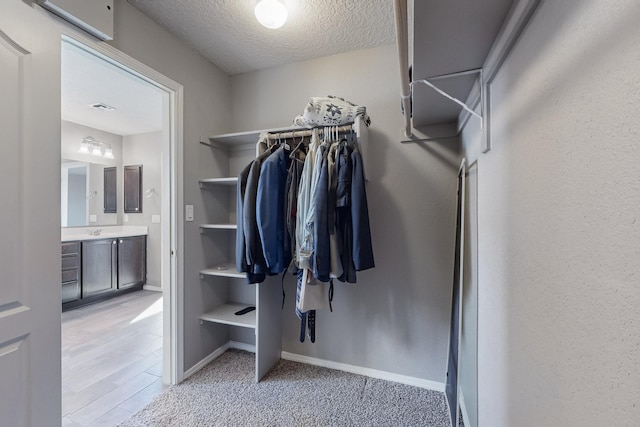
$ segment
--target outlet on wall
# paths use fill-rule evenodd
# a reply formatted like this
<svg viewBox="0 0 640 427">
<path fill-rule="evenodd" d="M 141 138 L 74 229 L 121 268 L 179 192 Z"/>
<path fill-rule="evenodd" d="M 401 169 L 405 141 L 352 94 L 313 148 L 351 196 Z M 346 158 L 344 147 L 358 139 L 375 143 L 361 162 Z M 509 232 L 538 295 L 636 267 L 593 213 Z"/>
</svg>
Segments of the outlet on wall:
<svg viewBox="0 0 640 427">
<path fill-rule="evenodd" d="M 152 215 L 151 220 L 151 222 L 155 224 L 159 224 L 161 222 L 161 218 L 160 215 Z"/>
<path fill-rule="evenodd" d="M 97 215 L 89 215 L 89 222 L 92 223 L 96 223 L 97 221 Z"/>
</svg>

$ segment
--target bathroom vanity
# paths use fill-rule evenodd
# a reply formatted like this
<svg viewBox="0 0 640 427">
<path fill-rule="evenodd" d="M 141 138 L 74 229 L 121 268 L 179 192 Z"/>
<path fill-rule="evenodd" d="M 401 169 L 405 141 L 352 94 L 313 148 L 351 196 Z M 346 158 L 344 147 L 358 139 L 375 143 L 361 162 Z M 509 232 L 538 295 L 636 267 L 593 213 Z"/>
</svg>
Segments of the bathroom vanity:
<svg viewBox="0 0 640 427">
<path fill-rule="evenodd" d="M 147 226 L 107 226 L 103 227 L 63 228 L 61 237 L 62 273 L 61 293 L 63 311 L 99 301 L 129 292 L 141 289 L 146 282 L 146 246 Z"/>
</svg>

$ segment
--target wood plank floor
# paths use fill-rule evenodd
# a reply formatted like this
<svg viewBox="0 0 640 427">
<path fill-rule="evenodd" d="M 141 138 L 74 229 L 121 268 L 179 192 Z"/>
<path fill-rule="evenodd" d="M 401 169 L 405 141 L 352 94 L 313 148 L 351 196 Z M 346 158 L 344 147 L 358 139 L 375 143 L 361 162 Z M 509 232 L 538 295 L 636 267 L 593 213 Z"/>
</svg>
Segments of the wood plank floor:
<svg viewBox="0 0 640 427">
<path fill-rule="evenodd" d="M 149 291 L 138 291 L 103 302 L 62 313 L 62 426 L 115 426 L 141 409 L 166 387 L 162 384 L 162 293 Z"/>
</svg>

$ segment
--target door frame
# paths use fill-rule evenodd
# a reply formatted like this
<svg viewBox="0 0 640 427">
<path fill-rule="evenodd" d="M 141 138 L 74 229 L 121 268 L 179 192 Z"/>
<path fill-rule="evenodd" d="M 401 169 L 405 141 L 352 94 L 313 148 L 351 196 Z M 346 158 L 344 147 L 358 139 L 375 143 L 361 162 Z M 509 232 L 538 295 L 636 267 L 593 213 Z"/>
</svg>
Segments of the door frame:
<svg viewBox="0 0 640 427">
<path fill-rule="evenodd" d="M 180 190 L 183 180 L 183 86 L 148 66 L 105 43 L 100 42 L 70 28 L 62 31 L 62 40 L 83 49 L 137 77 L 165 92 L 169 97 L 169 105 L 163 108 L 165 114 L 169 114 L 162 121 L 169 124 L 168 137 L 162 139 L 162 168 L 171 172 L 162 176 L 162 200 L 170 200 L 169 204 L 163 202 L 161 213 L 161 277 L 163 293 L 163 383 L 168 384 L 177 384 L 184 379 L 184 342 L 182 333 L 184 320 L 183 306 L 184 248 L 184 230 L 182 210 L 178 207 L 183 205 L 183 194 Z"/>
</svg>

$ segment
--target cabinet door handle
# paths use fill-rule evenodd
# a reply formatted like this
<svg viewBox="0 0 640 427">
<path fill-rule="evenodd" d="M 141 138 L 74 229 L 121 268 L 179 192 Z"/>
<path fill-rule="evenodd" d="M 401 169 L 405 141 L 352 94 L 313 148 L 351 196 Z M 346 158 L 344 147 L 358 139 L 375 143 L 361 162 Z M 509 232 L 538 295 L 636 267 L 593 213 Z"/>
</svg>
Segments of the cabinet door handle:
<svg viewBox="0 0 640 427">
<path fill-rule="evenodd" d="M 117 242 L 115 239 L 112 243 L 113 245 L 117 244 Z"/>
<path fill-rule="evenodd" d="M 121 243 L 122 245 L 123 241 L 122 238 L 121 240 L 120 238 L 119 243 Z"/>
</svg>

